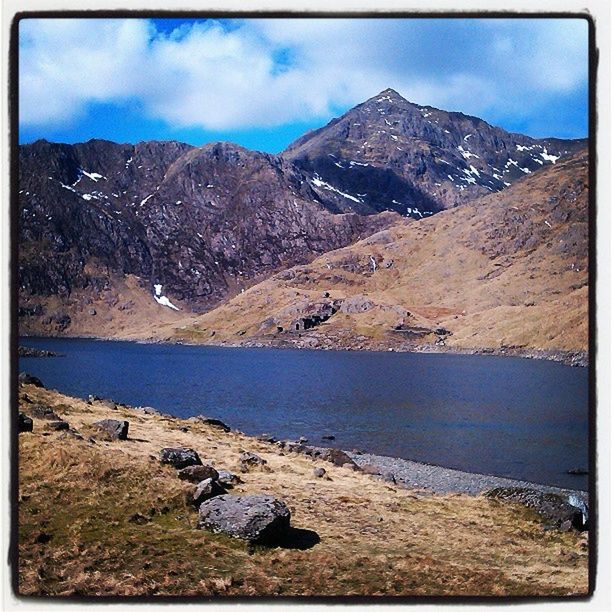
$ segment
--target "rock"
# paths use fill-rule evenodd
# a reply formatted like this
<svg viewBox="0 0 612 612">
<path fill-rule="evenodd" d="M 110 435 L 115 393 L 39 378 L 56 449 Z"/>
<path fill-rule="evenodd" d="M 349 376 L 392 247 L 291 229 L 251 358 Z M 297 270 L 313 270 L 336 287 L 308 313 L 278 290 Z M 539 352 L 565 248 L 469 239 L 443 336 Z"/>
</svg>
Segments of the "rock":
<svg viewBox="0 0 612 612">
<path fill-rule="evenodd" d="M 283 536 L 290 526 L 290 513 L 285 503 L 278 499 L 268 495 L 257 495 L 239 496 L 221 495 L 200 504 L 198 528 L 210 530 L 215 533 L 223 533 L 235 538 L 246 540 L 250 542 L 271 543 Z"/>
<path fill-rule="evenodd" d="M 29 409 L 31 415 L 36 418 L 46 419 L 53 420 L 61 420 L 58 416 L 52 409 L 52 408 L 43 404 L 33 404 Z"/>
<path fill-rule="evenodd" d="M 178 474 L 179 479 L 191 482 L 198 483 L 208 479 L 215 481 L 219 478 L 219 474 L 215 468 L 209 465 L 201 464 L 203 465 L 191 465 L 181 469 L 179 469 Z"/>
<path fill-rule="evenodd" d="M 267 461 L 256 454 L 251 452 L 242 452 L 239 458 L 241 471 L 248 472 L 250 467 L 263 466 L 267 464 Z"/>
<path fill-rule="evenodd" d="M 193 492 L 188 495 L 188 502 L 198 507 L 205 501 L 219 495 L 223 495 L 227 492 L 219 483 L 211 478 L 207 478 L 199 483 Z"/>
<path fill-rule="evenodd" d="M 37 387 L 44 388 L 44 385 L 40 379 L 34 376 L 24 372 L 21 372 L 18 378 L 19 384 L 29 384 L 33 385 Z"/>
<path fill-rule="evenodd" d="M 138 513 L 134 513 L 136 514 L 131 515 L 128 521 L 131 523 L 142 525 L 147 523 L 151 521 L 151 518 L 143 515 L 144 514 Z"/>
<path fill-rule="evenodd" d="M 301 436 L 298 441 L 301 444 L 306 444 L 308 441 L 307 437 Z"/>
<path fill-rule="evenodd" d="M 323 459 L 332 463 L 338 466 L 343 466 L 347 464 L 351 464 L 355 466 L 355 468 L 359 469 L 357 465 L 344 451 L 337 449 L 323 449 L 319 456 Z"/>
<path fill-rule="evenodd" d="M 263 442 L 271 443 L 275 443 L 278 441 L 277 438 L 266 433 L 262 433 L 256 437 L 257 440 Z"/>
<path fill-rule="evenodd" d="M 243 482 L 240 477 L 226 470 L 220 470 L 218 473 L 218 482 L 222 485 L 226 487 L 231 487 L 235 485 Z"/>
<path fill-rule="evenodd" d="M 231 431 L 231 428 L 222 421 L 218 419 L 214 418 L 205 417 L 204 415 L 198 415 L 194 418 L 201 422 L 201 423 L 222 429 L 226 433 Z"/>
<path fill-rule="evenodd" d="M 328 440 L 330 441 L 335 440 L 335 435 L 323 435 L 322 438 L 322 440 Z"/>
<path fill-rule="evenodd" d="M 162 464 L 169 464 L 177 469 L 181 469 L 189 466 L 202 465 L 202 462 L 197 452 L 193 449 L 181 447 L 175 448 L 165 448 L 160 451 L 160 460 Z"/>
<path fill-rule="evenodd" d="M 69 429 L 69 423 L 65 421 L 61 420 L 52 421 L 47 424 L 45 428 L 46 430 L 55 431 L 63 431 Z"/>
<path fill-rule="evenodd" d="M 95 395 L 89 394 L 88 396 L 87 403 L 91 405 L 92 404 L 95 402 L 99 401 L 101 398 Z"/>
<path fill-rule="evenodd" d="M 92 424 L 92 426 L 96 427 L 104 431 L 114 439 L 118 439 L 123 440 L 127 439 L 129 426 L 129 421 L 121 421 L 113 419 L 103 419 Z"/>
<path fill-rule="evenodd" d="M 534 510 L 547 522 L 558 528 L 568 520 L 577 529 L 582 531 L 588 528 L 588 510 L 585 503 L 574 495 L 566 497 L 555 493 L 545 493 L 533 489 L 513 487 L 499 487 L 485 493 L 486 496 L 500 501 L 521 504 Z"/>
<path fill-rule="evenodd" d="M 18 433 L 25 432 L 33 432 L 33 423 L 32 419 L 27 416 L 23 413 L 20 412 L 18 416 Z"/>
<path fill-rule="evenodd" d="M 380 475 L 380 471 L 379 468 L 374 465 L 371 464 L 361 465 L 361 469 L 365 474 L 376 475 Z"/>
<path fill-rule="evenodd" d="M 386 482 L 392 483 L 393 484 L 397 484 L 396 478 L 394 474 L 391 472 L 387 472 L 382 475 L 383 480 Z"/>
<path fill-rule="evenodd" d="M 567 470 L 567 474 L 572 475 L 588 475 L 589 473 L 588 469 L 582 468 L 573 468 Z"/>
<path fill-rule="evenodd" d="M 315 468 L 313 471 L 313 475 L 318 478 L 319 478 L 323 477 L 326 473 L 326 471 L 324 468 L 318 467 L 320 468 Z"/>
<path fill-rule="evenodd" d="M 340 311 L 347 314 L 353 314 L 367 311 L 374 307 L 374 303 L 368 298 L 363 295 L 359 294 L 345 299 L 340 307 Z"/>
</svg>

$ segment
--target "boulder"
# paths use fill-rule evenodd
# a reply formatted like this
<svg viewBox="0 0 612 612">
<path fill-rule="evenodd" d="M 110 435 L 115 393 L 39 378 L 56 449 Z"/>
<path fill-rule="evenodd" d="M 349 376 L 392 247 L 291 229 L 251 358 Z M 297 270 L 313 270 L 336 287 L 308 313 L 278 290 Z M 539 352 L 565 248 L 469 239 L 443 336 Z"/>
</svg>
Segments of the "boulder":
<svg viewBox="0 0 612 612">
<path fill-rule="evenodd" d="M 267 461 L 258 455 L 254 453 L 245 451 L 241 453 L 239 458 L 240 464 L 240 468 L 242 472 L 248 472 L 251 467 L 263 466 L 267 464 Z"/>
<path fill-rule="evenodd" d="M 24 372 L 21 372 L 18 378 L 19 384 L 29 384 L 33 385 L 37 387 L 44 388 L 44 385 L 40 379 L 34 376 Z"/>
<path fill-rule="evenodd" d="M 127 421 L 121 421 L 113 419 L 104 419 L 91 424 L 95 427 L 104 431 L 114 439 L 118 439 L 123 440 L 127 439 L 128 434 L 129 422 Z"/>
<path fill-rule="evenodd" d="M 33 404 L 29 409 L 30 414 L 34 417 L 37 418 L 52 420 L 60 420 L 57 414 L 53 411 L 51 407 L 43 404 Z"/>
<path fill-rule="evenodd" d="M 25 432 L 33 432 L 33 423 L 32 419 L 27 416 L 23 413 L 20 412 L 18 416 L 18 433 Z"/>
<path fill-rule="evenodd" d="M 220 470 L 218 473 L 218 482 L 222 485 L 226 487 L 231 487 L 235 485 L 243 482 L 240 477 L 226 470 Z"/>
<path fill-rule="evenodd" d="M 314 476 L 319 478 L 323 477 L 326 473 L 326 471 L 324 468 L 318 467 L 313 470 L 313 474 Z"/>
<path fill-rule="evenodd" d="M 178 475 L 179 479 L 188 481 L 190 482 L 199 483 L 207 479 L 211 479 L 214 481 L 218 480 L 219 474 L 215 468 L 209 465 L 206 465 L 192 465 L 178 470 Z"/>
<path fill-rule="evenodd" d="M 210 530 L 215 533 L 223 533 L 235 538 L 261 543 L 271 543 L 285 534 L 290 525 L 290 514 L 289 510 L 284 502 L 270 495 L 257 495 L 239 496 L 221 495 L 203 502 L 200 506 L 199 513 L 198 528 Z"/>
<path fill-rule="evenodd" d="M 175 448 L 165 448 L 160 451 L 160 462 L 163 464 L 169 464 L 177 469 L 181 469 L 189 466 L 202 465 L 202 462 L 197 452 L 193 449 L 181 447 Z"/>
<path fill-rule="evenodd" d="M 329 448 L 331 449 L 323 449 L 320 454 L 319 457 L 334 464 L 338 466 L 344 466 L 347 464 L 352 465 L 356 468 L 359 469 L 357 465 L 344 451 L 337 449 Z"/>
<path fill-rule="evenodd" d="M 534 510 L 548 523 L 558 528 L 568 520 L 575 528 L 581 531 L 588 529 L 588 510 L 585 503 L 575 495 L 566 496 L 555 493 L 545 493 L 534 489 L 514 487 L 501 487 L 488 491 L 485 495 L 490 498 L 505 502 L 521 504 Z"/>
<path fill-rule="evenodd" d="M 331 441 L 335 440 L 335 435 L 323 435 L 322 438 L 322 440 L 327 440 Z"/>
<path fill-rule="evenodd" d="M 218 419 L 214 418 L 205 417 L 204 415 L 198 415 L 193 418 L 204 424 L 221 429 L 226 433 L 231 431 L 231 428 L 222 421 Z"/>
<path fill-rule="evenodd" d="M 381 473 L 379 468 L 372 464 L 361 465 L 361 469 L 365 474 L 376 475 L 380 475 L 380 472 Z"/>
<path fill-rule="evenodd" d="M 220 484 L 211 478 L 207 478 L 200 482 L 197 486 L 194 491 L 188 494 L 188 502 L 198 507 L 205 501 L 219 495 L 223 495 L 227 492 Z"/>
</svg>

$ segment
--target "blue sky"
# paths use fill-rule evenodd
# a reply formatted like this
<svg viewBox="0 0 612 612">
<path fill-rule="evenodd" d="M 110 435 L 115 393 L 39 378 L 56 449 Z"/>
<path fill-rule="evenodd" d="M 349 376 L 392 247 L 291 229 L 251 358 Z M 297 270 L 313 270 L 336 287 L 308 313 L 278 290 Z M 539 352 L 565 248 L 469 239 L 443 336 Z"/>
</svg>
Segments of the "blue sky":
<svg viewBox="0 0 612 612">
<path fill-rule="evenodd" d="M 316 127 L 390 86 L 412 102 L 475 115 L 503 128 L 536 136 L 585 137 L 588 124 L 588 24 L 580 19 L 351 19 L 144 20 L 140 19 L 32 19 L 20 21 L 19 104 L 20 143 L 42 138 L 63 142 L 78 142 L 97 137 L 120 142 L 175 139 L 197 145 L 216 140 L 229 140 L 254 149 L 277 152 L 308 130 Z"/>
</svg>

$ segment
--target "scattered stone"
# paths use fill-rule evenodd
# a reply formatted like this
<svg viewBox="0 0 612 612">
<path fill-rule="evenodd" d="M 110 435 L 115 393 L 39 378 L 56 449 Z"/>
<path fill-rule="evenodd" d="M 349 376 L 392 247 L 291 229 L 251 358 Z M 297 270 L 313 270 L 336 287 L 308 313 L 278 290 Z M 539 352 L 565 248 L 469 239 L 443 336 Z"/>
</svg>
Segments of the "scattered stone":
<svg viewBox="0 0 612 612">
<path fill-rule="evenodd" d="M 91 405 L 93 403 L 101 400 L 101 398 L 95 395 L 89 394 L 88 396 L 87 403 Z"/>
<path fill-rule="evenodd" d="M 52 420 L 61 420 L 51 407 L 43 404 L 35 404 L 28 408 L 30 413 L 33 417 L 38 418 Z"/>
<path fill-rule="evenodd" d="M 27 432 L 33 432 L 33 423 L 32 419 L 27 416 L 23 413 L 20 412 L 18 418 L 18 433 Z"/>
<path fill-rule="evenodd" d="M 268 495 L 257 495 L 239 496 L 221 495 L 203 502 L 200 506 L 198 528 L 210 530 L 215 533 L 223 533 L 235 538 L 246 540 L 250 542 L 271 543 L 284 535 L 290 526 L 290 512 L 285 503 L 278 499 Z"/>
<path fill-rule="evenodd" d="M 391 472 L 387 472 L 382 475 L 383 480 L 386 482 L 392 483 L 393 484 L 397 484 L 397 481 L 395 475 Z"/>
<path fill-rule="evenodd" d="M 196 417 L 192 417 L 201 422 L 201 423 L 222 429 L 226 433 L 231 431 L 231 428 L 222 421 L 218 419 L 214 418 L 205 417 L 204 415 L 197 415 Z"/>
<path fill-rule="evenodd" d="M 18 357 L 53 357 L 58 354 L 47 350 L 30 347 L 18 346 Z"/>
<path fill-rule="evenodd" d="M 187 501 L 198 508 L 205 501 L 217 496 L 226 494 L 226 490 L 216 481 L 211 478 L 207 478 L 199 483 L 193 492 L 189 492 Z"/>
<path fill-rule="evenodd" d="M 51 431 L 64 431 L 69 429 L 69 423 L 65 421 L 61 420 L 51 421 L 46 425 L 45 429 Z"/>
<path fill-rule="evenodd" d="M 209 465 L 201 465 L 192 465 L 178 470 L 178 475 L 179 479 L 197 483 L 201 482 L 207 479 L 218 480 L 219 474 L 215 468 Z"/>
<path fill-rule="evenodd" d="M 298 441 L 299 441 L 300 444 L 306 444 L 308 441 L 308 439 L 303 436 L 301 436 Z"/>
<path fill-rule="evenodd" d="M 277 438 L 266 433 L 262 433 L 256 437 L 256 439 L 262 442 L 271 443 L 275 443 L 278 441 Z"/>
<path fill-rule="evenodd" d="M 45 544 L 49 542 L 52 538 L 52 535 L 45 532 L 40 532 L 35 539 L 35 542 L 41 544 Z"/>
<path fill-rule="evenodd" d="M 122 421 L 111 419 L 103 419 L 103 420 L 95 422 L 91 425 L 104 431 L 114 439 L 124 440 L 127 439 L 129 426 L 129 421 Z"/>
<path fill-rule="evenodd" d="M 250 467 L 263 466 L 267 464 L 267 461 L 258 455 L 254 453 L 245 451 L 241 453 L 239 458 L 240 464 L 240 470 L 244 473 L 248 472 Z"/>
<path fill-rule="evenodd" d="M 355 466 L 355 468 L 359 469 L 357 465 L 344 451 L 337 449 L 323 449 L 319 456 L 323 459 L 332 463 L 338 466 L 344 466 L 347 464 Z"/>
<path fill-rule="evenodd" d="M 91 308 L 90 310 L 89 308 L 89 313 L 91 316 L 95 316 L 97 313 L 96 309 L 95 308 Z"/>
<path fill-rule="evenodd" d="M 335 435 L 323 435 L 322 438 L 322 440 L 327 440 L 331 441 L 335 440 Z"/>
<path fill-rule="evenodd" d="M 226 470 L 219 470 L 218 473 L 218 482 L 222 485 L 226 487 L 232 487 L 237 484 L 239 484 L 243 482 L 240 477 Z"/>
<path fill-rule="evenodd" d="M 487 497 L 501 501 L 521 504 L 536 511 L 542 518 L 554 527 L 559 528 L 568 520 L 574 528 L 582 531 L 588 528 L 588 510 L 583 502 L 572 495 L 567 497 L 554 493 L 544 493 L 534 489 L 514 487 L 499 487 L 484 493 Z"/>
<path fill-rule="evenodd" d="M 181 469 L 189 466 L 202 465 L 202 462 L 197 452 L 189 448 L 179 447 L 177 448 L 165 448 L 160 451 L 160 460 L 162 464 L 169 464 L 177 469 Z"/>
<path fill-rule="evenodd" d="M 318 478 L 322 478 L 326 473 L 326 471 L 324 468 L 318 467 L 313 470 L 313 475 Z"/>
<path fill-rule="evenodd" d="M 21 372 L 18 378 L 19 384 L 29 384 L 33 385 L 37 387 L 44 388 L 44 385 L 40 379 L 34 376 L 24 372 Z"/>
</svg>

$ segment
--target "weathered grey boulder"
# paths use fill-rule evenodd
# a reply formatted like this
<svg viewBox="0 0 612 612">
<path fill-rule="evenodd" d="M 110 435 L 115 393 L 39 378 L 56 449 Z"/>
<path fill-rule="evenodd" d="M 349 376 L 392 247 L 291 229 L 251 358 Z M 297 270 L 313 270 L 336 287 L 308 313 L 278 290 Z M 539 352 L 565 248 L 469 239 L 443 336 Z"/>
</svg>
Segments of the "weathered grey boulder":
<svg viewBox="0 0 612 612">
<path fill-rule="evenodd" d="M 361 466 L 361 470 L 366 474 L 375 475 L 380 475 L 380 472 L 381 473 L 379 468 L 372 464 L 366 464 Z"/>
<path fill-rule="evenodd" d="M 505 502 L 521 504 L 534 510 L 548 523 L 558 528 L 568 520 L 577 530 L 584 530 L 588 528 L 588 510 L 585 503 L 573 495 L 567 497 L 556 493 L 545 493 L 534 489 L 514 487 L 501 487 L 488 491 L 485 495 L 490 498 Z"/>
<path fill-rule="evenodd" d="M 44 385 L 40 379 L 34 376 L 24 372 L 20 372 L 18 379 L 19 384 L 30 384 L 39 387 L 44 388 Z"/>
<path fill-rule="evenodd" d="M 198 507 L 205 501 L 219 495 L 223 495 L 227 492 L 220 484 L 211 478 L 207 478 L 200 482 L 193 491 L 188 494 L 188 502 Z"/>
<path fill-rule="evenodd" d="M 219 474 L 215 468 L 209 465 L 203 465 L 192 465 L 178 470 L 178 475 L 179 479 L 188 481 L 190 482 L 199 483 L 207 479 L 218 480 Z"/>
<path fill-rule="evenodd" d="M 160 460 L 162 464 L 169 464 L 173 466 L 177 469 L 181 469 L 190 466 L 203 464 L 197 452 L 193 449 L 181 447 L 176 448 L 165 448 L 160 451 Z"/>
<path fill-rule="evenodd" d="M 198 528 L 210 530 L 215 533 L 223 533 L 233 537 L 253 542 L 270 543 L 282 536 L 288 529 L 290 525 L 290 514 L 289 510 L 284 502 L 270 495 L 254 495 L 244 496 L 222 495 L 204 502 L 200 505 L 199 514 Z"/>
<path fill-rule="evenodd" d="M 219 470 L 218 475 L 218 482 L 222 485 L 226 487 L 232 487 L 237 484 L 243 482 L 240 477 L 226 470 Z"/>
<path fill-rule="evenodd" d="M 210 418 L 203 415 L 198 415 L 193 418 L 204 424 L 221 429 L 226 433 L 231 431 L 231 428 L 222 421 L 218 419 L 214 418 Z"/>
<path fill-rule="evenodd" d="M 338 466 L 344 466 L 347 464 L 351 465 L 358 469 L 360 469 L 355 462 L 343 451 L 339 449 L 323 449 L 320 454 L 319 457 L 334 464 Z"/>
<path fill-rule="evenodd" d="M 129 426 L 129 421 L 121 421 L 113 419 L 104 419 L 91 424 L 95 427 L 102 430 L 114 439 L 118 439 L 123 440 L 127 439 Z"/>
<path fill-rule="evenodd" d="M 23 413 L 20 412 L 18 416 L 18 433 L 25 432 L 29 432 L 33 431 L 33 423 L 32 419 L 27 416 Z"/>
<path fill-rule="evenodd" d="M 59 418 L 57 414 L 53 411 L 51 407 L 43 404 L 33 404 L 29 409 L 30 414 L 34 417 L 37 418 L 52 420 L 58 420 Z"/>
<path fill-rule="evenodd" d="M 326 471 L 324 468 L 318 467 L 313 470 L 313 474 L 314 476 L 319 478 L 323 477 L 326 473 Z"/>
</svg>

